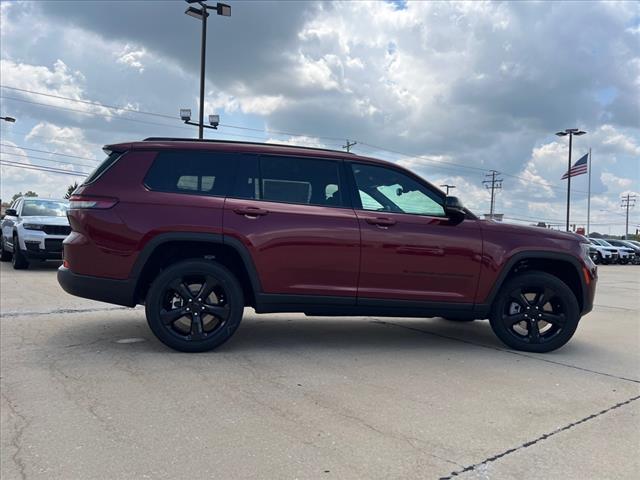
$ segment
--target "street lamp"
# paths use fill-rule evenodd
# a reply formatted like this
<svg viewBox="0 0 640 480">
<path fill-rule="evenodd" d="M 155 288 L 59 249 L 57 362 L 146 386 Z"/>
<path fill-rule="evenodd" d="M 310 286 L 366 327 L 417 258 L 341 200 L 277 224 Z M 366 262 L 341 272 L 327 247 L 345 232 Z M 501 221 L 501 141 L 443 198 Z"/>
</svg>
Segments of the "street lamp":
<svg viewBox="0 0 640 480">
<path fill-rule="evenodd" d="M 180 117 L 184 122 L 186 124 L 198 126 L 205 128 L 217 129 L 219 122 L 219 115 L 209 115 L 209 125 L 205 125 L 197 123 L 191 121 L 191 109 L 180 109 Z"/>
<path fill-rule="evenodd" d="M 0 120 L 2 120 L 6 121 L 10 123 L 15 123 L 16 121 L 16 119 L 12 117 L 7 116 L 5 117 L 0 117 Z"/>
<path fill-rule="evenodd" d="M 440 187 L 445 188 L 446 188 L 446 194 L 448 197 L 450 189 L 454 189 L 457 187 L 454 185 L 442 184 L 444 185 L 440 185 Z"/>
<path fill-rule="evenodd" d="M 200 83 L 200 93 L 199 130 L 199 139 L 203 139 L 204 117 L 204 99 L 205 77 L 206 40 L 208 10 L 215 10 L 218 15 L 227 17 L 231 16 L 231 8 L 229 5 L 218 3 L 214 6 L 207 5 L 204 0 L 184 0 L 189 4 L 197 3 L 201 8 L 190 6 L 186 9 L 185 14 L 202 21 L 201 52 Z"/>
<path fill-rule="evenodd" d="M 572 128 L 570 129 L 565 129 L 564 131 L 560 131 L 555 134 L 558 136 L 563 137 L 569 135 L 569 152 L 568 156 L 567 181 L 568 181 L 567 188 L 567 196 L 566 219 L 566 232 L 570 231 L 570 197 L 571 177 L 570 172 L 571 168 L 572 148 L 572 140 L 573 136 L 581 136 L 587 133 L 576 128 Z"/>
</svg>

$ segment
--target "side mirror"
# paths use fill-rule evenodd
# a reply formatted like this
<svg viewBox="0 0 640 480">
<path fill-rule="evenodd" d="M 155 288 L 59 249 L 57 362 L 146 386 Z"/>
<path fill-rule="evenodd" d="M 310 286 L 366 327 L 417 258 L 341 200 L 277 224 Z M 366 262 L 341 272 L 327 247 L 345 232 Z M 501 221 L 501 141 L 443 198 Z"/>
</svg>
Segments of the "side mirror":
<svg viewBox="0 0 640 480">
<path fill-rule="evenodd" d="M 454 224 L 460 223 L 464 220 L 466 216 L 466 212 L 464 207 L 461 201 L 456 197 L 451 196 L 447 196 L 445 200 L 445 213 Z"/>
<path fill-rule="evenodd" d="M 17 211 L 14 209 L 6 209 L 5 214 L 7 216 L 16 216 L 17 218 Z"/>
</svg>

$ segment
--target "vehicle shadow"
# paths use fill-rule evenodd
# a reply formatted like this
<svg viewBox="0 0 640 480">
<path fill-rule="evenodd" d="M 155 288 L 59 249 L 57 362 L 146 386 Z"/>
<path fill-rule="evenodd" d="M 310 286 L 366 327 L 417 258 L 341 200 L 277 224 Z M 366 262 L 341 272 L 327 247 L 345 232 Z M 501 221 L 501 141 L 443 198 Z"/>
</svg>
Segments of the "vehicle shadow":
<svg viewBox="0 0 640 480">
<path fill-rule="evenodd" d="M 465 350 L 481 347 L 496 349 L 506 348 L 495 338 L 487 321 L 457 323 L 437 318 L 424 319 L 312 317 L 289 314 L 270 314 L 261 316 L 248 315 L 232 338 L 210 354 L 219 352 L 232 353 L 267 353 L 281 350 L 296 351 L 354 351 L 377 350 L 383 355 L 409 349 Z M 93 349 L 138 352 L 174 352 L 158 341 L 149 329 L 142 315 L 137 314 L 132 318 L 132 311 L 124 310 L 102 320 L 94 317 L 90 322 L 79 322 L 61 329 L 49 339 L 49 345 L 65 348 L 78 348 L 89 347 Z"/>
</svg>

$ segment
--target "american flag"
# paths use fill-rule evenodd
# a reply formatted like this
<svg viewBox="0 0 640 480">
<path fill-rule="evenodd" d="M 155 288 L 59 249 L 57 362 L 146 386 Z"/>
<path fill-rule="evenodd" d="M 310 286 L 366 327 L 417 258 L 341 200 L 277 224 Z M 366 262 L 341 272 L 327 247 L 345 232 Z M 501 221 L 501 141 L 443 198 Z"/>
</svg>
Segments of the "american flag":
<svg viewBox="0 0 640 480">
<path fill-rule="evenodd" d="M 566 179 L 570 177 L 581 175 L 587 173 L 588 169 L 588 154 L 586 154 L 575 162 L 573 166 L 562 176 L 562 180 Z"/>
</svg>

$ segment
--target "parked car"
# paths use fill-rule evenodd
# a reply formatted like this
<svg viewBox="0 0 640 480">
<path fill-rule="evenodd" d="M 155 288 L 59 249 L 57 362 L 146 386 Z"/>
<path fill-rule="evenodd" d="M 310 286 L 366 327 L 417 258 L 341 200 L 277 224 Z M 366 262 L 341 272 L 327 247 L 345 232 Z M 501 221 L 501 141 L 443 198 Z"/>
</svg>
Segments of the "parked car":
<svg viewBox="0 0 640 480">
<path fill-rule="evenodd" d="M 605 247 L 593 241 L 594 240 L 589 238 L 581 235 L 584 240 L 590 244 L 589 254 L 591 258 L 596 265 L 601 264 L 605 264 L 618 263 L 618 249 L 610 247 Z"/>
<path fill-rule="evenodd" d="M 229 339 L 239 326 L 245 305 L 253 307 L 257 313 L 298 312 L 316 316 L 346 316 L 350 315 L 439 317 L 463 320 L 488 318 L 495 333 L 507 346 L 524 351 L 546 352 L 563 346 L 573 335 L 581 317 L 592 309 L 598 269 L 588 256 L 589 246 L 579 235 L 480 220 L 460 203 L 407 169 L 388 162 L 333 150 L 240 142 L 150 138 L 143 141 L 107 146 L 108 157 L 71 196 L 69 214 L 72 233 L 64 240 L 64 262 L 57 273 L 60 285 L 71 294 L 126 306 L 144 303 L 149 327 L 160 340 L 174 349 L 191 352 L 211 350 Z"/>
<path fill-rule="evenodd" d="M 591 241 L 596 244 L 606 248 L 611 251 L 616 251 L 618 254 L 618 258 L 617 263 L 622 264 L 626 264 L 630 263 L 633 259 L 634 254 L 632 249 L 625 247 L 621 247 L 612 245 L 609 241 L 602 239 L 597 239 L 591 238 Z"/>
<path fill-rule="evenodd" d="M 636 246 L 629 242 L 623 240 L 617 239 L 611 239 L 607 238 L 606 241 L 613 246 L 625 251 L 625 252 L 629 254 L 628 262 L 630 263 L 637 264 L 640 260 L 640 247 Z"/>
<path fill-rule="evenodd" d="M 5 261 L 11 260 L 14 269 L 27 269 L 32 260 L 55 260 L 60 261 L 62 257 L 62 241 L 71 231 L 66 215 L 69 201 L 26 197 L 18 197 L 6 211 L 1 223 L 2 231 L 0 238 L 0 260 Z"/>
</svg>

